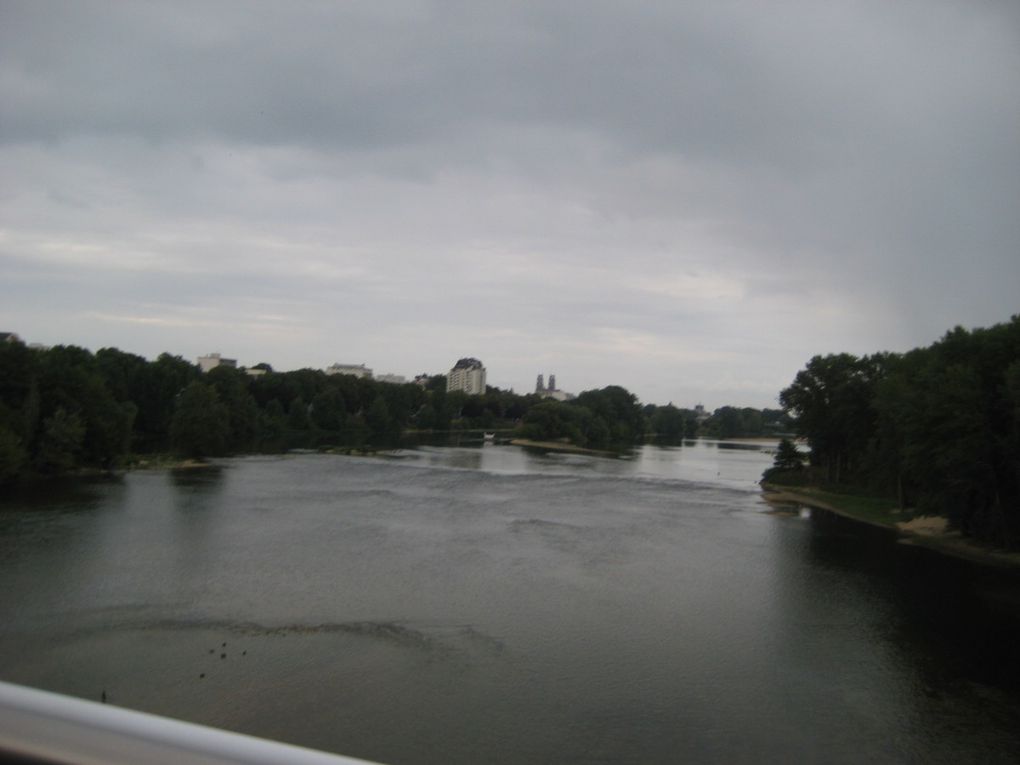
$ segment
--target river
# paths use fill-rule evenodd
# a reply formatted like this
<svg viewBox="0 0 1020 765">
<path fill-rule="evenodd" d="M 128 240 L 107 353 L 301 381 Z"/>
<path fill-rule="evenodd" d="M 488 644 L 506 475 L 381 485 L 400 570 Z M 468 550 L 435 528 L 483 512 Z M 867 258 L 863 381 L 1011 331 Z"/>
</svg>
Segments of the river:
<svg viewBox="0 0 1020 765">
<path fill-rule="evenodd" d="M 202 471 L 135 471 L 113 481 L 60 483 L 0 499 L 0 679 L 110 703 L 386 763 L 961 762 L 1020 762 L 1020 629 L 1006 601 L 1013 583 L 962 563 L 898 545 L 885 533 L 824 514 L 772 515 L 754 483 L 772 459 L 760 445 L 701 442 L 673 448 L 643 447 L 628 459 L 533 453 L 511 446 L 407 449 L 388 456 L 298 455 L 228 459 Z"/>
</svg>

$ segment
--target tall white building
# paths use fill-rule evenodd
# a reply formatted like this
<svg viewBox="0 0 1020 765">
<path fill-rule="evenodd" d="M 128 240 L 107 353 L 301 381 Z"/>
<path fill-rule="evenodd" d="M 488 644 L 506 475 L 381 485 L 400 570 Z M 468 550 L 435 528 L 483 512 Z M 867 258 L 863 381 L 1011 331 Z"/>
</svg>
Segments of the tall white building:
<svg viewBox="0 0 1020 765">
<path fill-rule="evenodd" d="M 486 371 L 480 360 L 471 357 L 459 359 L 449 372 L 447 378 L 447 391 L 463 391 L 471 395 L 480 395 L 486 392 Z"/>
<path fill-rule="evenodd" d="M 334 363 L 323 371 L 328 375 L 352 375 L 359 378 L 364 378 L 373 379 L 373 370 L 368 368 L 363 364 L 358 365 Z"/>
</svg>

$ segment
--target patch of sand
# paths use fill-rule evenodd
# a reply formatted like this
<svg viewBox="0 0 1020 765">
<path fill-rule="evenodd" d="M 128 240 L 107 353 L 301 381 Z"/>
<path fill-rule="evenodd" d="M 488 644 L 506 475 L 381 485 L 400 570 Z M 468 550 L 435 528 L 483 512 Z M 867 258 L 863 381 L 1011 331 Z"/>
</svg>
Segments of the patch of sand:
<svg viewBox="0 0 1020 765">
<path fill-rule="evenodd" d="M 947 530 L 947 518 L 936 516 L 920 516 L 908 521 L 899 522 L 895 525 L 902 531 L 915 534 L 929 536 L 940 536 L 945 534 Z"/>
</svg>

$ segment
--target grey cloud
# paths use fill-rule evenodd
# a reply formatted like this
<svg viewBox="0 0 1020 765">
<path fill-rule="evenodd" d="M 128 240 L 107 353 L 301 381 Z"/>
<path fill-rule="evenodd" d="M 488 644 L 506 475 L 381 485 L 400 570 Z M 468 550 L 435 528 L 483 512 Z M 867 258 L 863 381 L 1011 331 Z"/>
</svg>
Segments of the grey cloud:
<svg viewBox="0 0 1020 765">
<path fill-rule="evenodd" d="M 633 379 L 708 377 L 731 386 L 789 375 L 814 351 L 865 351 L 929 342 L 954 323 L 988 324 L 1017 310 L 1020 174 L 1020 11 L 1011 2 L 867 2 L 850 4 L 642 3 L 630 8 L 607 2 L 197 3 L 5 3 L 0 11 L 0 230 L 0 263 L 6 275 L 0 319 L 29 336 L 41 290 L 58 296 L 71 278 L 99 287 L 71 302 L 103 331 L 140 309 L 194 310 L 213 301 L 284 300 L 312 338 L 318 317 L 361 356 L 354 326 L 423 367 L 427 356 L 487 354 L 455 345 L 489 333 L 508 349 L 487 352 L 511 367 L 554 346 L 581 359 L 573 376 L 587 386 L 609 382 L 616 369 L 596 372 L 597 340 L 645 348 L 648 362 L 632 355 Z M 168 323 L 154 337 L 142 322 L 120 336 L 154 351 L 154 342 L 191 342 Z M 77 323 L 68 315 L 46 321 L 52 335 Z M 433 320 L 432 344 L 409 328 Z M 537 371 L 513 369 L 507 375 L 526 383 Z M 730 367 L 705 360 L 725 348 Z"/>
</svg>

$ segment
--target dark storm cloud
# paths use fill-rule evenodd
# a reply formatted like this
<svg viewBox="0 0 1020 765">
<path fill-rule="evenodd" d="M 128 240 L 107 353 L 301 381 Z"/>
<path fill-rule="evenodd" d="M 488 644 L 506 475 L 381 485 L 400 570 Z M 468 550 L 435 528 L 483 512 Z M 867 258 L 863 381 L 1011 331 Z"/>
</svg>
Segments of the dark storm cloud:
<svg viewBox="0 0 1020 765">
<path fill-rule="evenodd" d="M 784 3 L 370 3 L 3 3 L 0 9 L 0 164 L 3 171 L 0 253 L 5 273 L 16 273 L 1 319 L 19 328 L 53 268 L 64 276 L 47 284 L 55 297 L 68 277 L 104 283 L 102 303 L 72 302 L 95 323 L 90 332 L 200 324 L 223 343 L 301 365 L 392 349 L 378 366 L 438 369 L 469 351 L 508 371 L 495 383 L 527 385 L 541 364 L 557 362 L 585 387 L 613 382 L 606 358 L 623 358 L 642 397 L 745 395 L 764 404 L 811 353 L 848 349 L 857 352 L 929 342 L 951 325 L 992 323 L 1017 310 L 1020 174 L 1020 14 L 1010 2 Z M 267 326 L 245 302 L 260 297 L 283 304 L 275 325 L 308 343 L 333 343 L 318 355 L 267 342 Z M 157 341 L 194 353 L 193 339 L 168 331 L 156 337 L 124 332 L 114 339 L 152 353 Z M 32 320 L 49 337 L 80 323 L 60 313 Z M 260 336 L 230 326 L 231 304 L 263 329 Z"/>
</svg>

